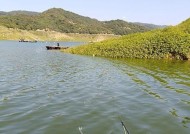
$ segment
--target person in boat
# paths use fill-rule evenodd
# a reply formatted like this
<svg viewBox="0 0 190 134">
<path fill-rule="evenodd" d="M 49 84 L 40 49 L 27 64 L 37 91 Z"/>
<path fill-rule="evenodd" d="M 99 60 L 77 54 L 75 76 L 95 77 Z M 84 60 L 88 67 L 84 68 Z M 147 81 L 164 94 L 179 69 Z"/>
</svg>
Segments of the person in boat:
<svg viewBox="0 0 190 134">
<path fill-rule="evenodd" d="M 59 43 L 57 43 L 58 48 L 59 47 Z"/>
</svg>

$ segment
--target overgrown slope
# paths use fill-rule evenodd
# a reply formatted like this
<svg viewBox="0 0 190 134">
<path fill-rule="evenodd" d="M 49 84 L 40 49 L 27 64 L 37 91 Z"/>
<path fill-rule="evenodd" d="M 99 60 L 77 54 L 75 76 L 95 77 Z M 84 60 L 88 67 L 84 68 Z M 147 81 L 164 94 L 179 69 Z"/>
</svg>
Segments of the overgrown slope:
<svg viewBox="0 0 190 134">
<path fill-rule="evenodd" d="M 177 26 L 173 27 L 168 27 L 164 29 L 155 30 L 144 33 L 140 33 L 123 36 L 123 37 L 116 39 L 109 40 L 97 43 L 90 44 L 68 49 L 67 52 L 78 54 L 92 55 L 109 57 L 120 58 L 149 58 L 160 59 L 164 58 L 175 59 L 187 60 L 190 59 L 190 18 Z"/>
</svg>

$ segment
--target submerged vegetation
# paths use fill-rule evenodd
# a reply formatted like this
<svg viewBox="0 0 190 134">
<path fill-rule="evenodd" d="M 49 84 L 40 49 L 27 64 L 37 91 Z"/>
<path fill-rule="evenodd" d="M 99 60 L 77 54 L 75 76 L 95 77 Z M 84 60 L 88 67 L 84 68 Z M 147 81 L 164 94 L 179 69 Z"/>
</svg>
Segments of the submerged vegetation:
<svg viewBox="0 0 190 134">
<path fill-rule="evenodd" d="M 108 57 L 119 58 L 132 58 L 161 59 L 165 58 L 166 59 L 174 59 L 189 60 L 190 58 L 190 18 L 179 25 L 174 27 L 169 27 L 162 29 L 155 30 L 144 33 L 139 33 L 123 36 L 119 38 L 100 42 L 71 48 L 65 51 L 67 52 L 75 54 L 92 55 Z"/>
</svg>

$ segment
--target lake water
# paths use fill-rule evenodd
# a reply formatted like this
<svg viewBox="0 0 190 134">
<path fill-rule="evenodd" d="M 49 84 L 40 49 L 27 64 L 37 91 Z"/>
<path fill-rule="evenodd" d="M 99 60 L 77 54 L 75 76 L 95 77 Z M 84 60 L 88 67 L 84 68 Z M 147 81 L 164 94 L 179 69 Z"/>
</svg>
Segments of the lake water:
<svg viewBox="0 0 190 134">
<path fill-rule="evenodd" d="M 57 51 L 47 51 L 45 46 L 54 43 L 21 43 L 13 41 L 0 41 L 0 134 L 80 134 L 79 127 L 82 127 L 83 134 L 125 134 L 121 123 L 121 119 L 131 134 L 190 134 L 190 61 L 175 61 L 153 60 L 134 60 L 130 59 L 126 60 L 110 59 L 88 56 L 84 56 L 67 54 Z M 72 46 L 80 44 L 72 42 L 63 42 L 59 45 Z"/>
</svg>

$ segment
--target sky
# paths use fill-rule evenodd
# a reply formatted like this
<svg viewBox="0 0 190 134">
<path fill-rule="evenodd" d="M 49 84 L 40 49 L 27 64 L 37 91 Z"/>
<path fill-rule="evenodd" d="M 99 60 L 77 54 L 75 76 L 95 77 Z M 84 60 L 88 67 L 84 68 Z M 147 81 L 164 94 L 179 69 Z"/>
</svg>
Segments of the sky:
<svg viewBox="0 0 190 134">
<path fill-rule="evenodd" d="M 50 8 L 61 8 L 65 10 L 73 12 L 83 16 L 88 16 L 88 17 L 97 19 L 102 21 L 106 20 L 121 19 L 130 22 L 137 22 L 150 23 L 160 25 L 176 25 L 190 17 L 190 0 L 0 0 L 0 11 L 5 11 L 22 10 L 42 12 Z"/>
</svg>

